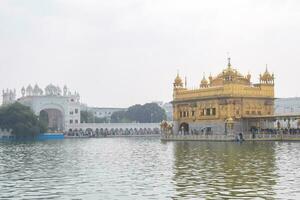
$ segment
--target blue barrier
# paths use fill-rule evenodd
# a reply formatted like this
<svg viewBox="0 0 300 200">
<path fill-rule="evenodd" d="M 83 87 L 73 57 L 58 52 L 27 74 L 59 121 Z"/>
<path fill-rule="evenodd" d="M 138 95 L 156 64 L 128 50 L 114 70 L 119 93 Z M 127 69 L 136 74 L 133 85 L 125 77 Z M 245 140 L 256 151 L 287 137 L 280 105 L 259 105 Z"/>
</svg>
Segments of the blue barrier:
<svg viewBox="0 0 300 200">
<path fill-rule="evenodd" d="M 59 140 L 64 139 L 64 134 L 56 133 L 58 134 L 48 133 L 43 133 L 45 134 L 41 134 L 35 137 L 27 136 L 21 136 L 17 137 L 13 135 L 9 136 L 0 136 L 0 141 L 22 141 L 39 140 Z"/>
<path fill-rule="evenodd" d="M 36 137 L 37 140 L 57 140 L 64 139 L 64 134 L 57 134 L 47 133 L 43 133 L 45 134 L 41 134 Z"/>
</svg>

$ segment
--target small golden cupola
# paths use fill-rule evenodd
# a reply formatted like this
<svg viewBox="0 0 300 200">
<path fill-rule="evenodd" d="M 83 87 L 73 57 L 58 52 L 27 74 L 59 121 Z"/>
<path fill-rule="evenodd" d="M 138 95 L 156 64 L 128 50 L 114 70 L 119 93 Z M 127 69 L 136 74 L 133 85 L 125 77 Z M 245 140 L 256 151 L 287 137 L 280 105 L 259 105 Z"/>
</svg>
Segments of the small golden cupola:
<svg viewBox="0 0 300 200">
<path fill-rule="evenodd" d="M 263 75 L 261 73 L 260 76 L 260 83 L 265 84 L 274 84 L 274 78 L 275 80 L 274 74 L 271 75 L 268 70 L 267 66 L 266 65 L 266 70 Z"/>
<path fill-rule="evenodd" d="M 205 73 L 203 76 L 202 82 L 201 80 L 200 88 L 208 88 L 209 84 L 208 86 L 208 82 L 205 76 Z"/>
<path fill-rule="evenodd" d="M 179 73 L 177 73 L 177 75 L 175 79 L 173 84 L 174 88 L 182 88 L 183 86 L 183 82 L 179 75 Z"/>
</svg>

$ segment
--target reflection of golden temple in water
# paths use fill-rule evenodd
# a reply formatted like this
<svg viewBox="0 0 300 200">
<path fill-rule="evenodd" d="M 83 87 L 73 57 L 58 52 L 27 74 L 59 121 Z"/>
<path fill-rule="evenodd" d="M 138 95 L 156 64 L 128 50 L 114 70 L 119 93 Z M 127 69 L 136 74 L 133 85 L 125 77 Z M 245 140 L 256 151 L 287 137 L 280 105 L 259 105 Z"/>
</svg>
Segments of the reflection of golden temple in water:
<svg viewBox="0 0 300 200">
<path fill-rule="evenodd" d="M 275 194 L 274 187 L 277 183 L 276 166 L 276 143 L 265 142 L 259 143 L 245 143 L 242 145 L 238 144 L 214 142 L 203 143 L 189 142 L 174 142 L 174 175 L 173 179 L 178 199 L 220 199 L 245 198 L 251 199 L 256 198 L 268 199 Z"/>
<path fill-rule="evenodd" d="M 259 83 L 255 84 L 252 84 L 250 74 L 244 76 L 231 66 L 230 59 L 229 57 L 227 68 L 223 70 L 220 74 L 214 77 L 210 75 L 208 81 L 204 75 L 198 89 L 188 89 L 178 74 L 174 81 L 173 98 L 173 107 L 174 129 L 175 133 L 179 131 L 180 132 L 201 131 L 219 133 L 226 133 L 228 129 L 234 129 L 234 131 L 242 131 L 243 127 L 256 126 L 257 122 L 252 120 L 250 125 L 248 119 L 257 117 L 274 115 L 274 74 L 270 74 L 266 68 L 265 72 L 259 76 Z"/>
</svg>

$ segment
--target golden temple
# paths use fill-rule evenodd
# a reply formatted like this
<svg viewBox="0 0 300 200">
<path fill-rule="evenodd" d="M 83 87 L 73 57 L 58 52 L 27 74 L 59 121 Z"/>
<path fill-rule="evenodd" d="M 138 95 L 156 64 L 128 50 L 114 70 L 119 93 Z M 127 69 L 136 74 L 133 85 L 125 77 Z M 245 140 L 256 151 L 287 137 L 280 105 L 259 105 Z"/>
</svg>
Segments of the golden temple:
<svg viewBox="0 0 300 200">
<path fill-rule="evenodd" d="M 178 73 L 173 84 L 173 116 L 174 126 L 173 130 L 176 132 L 187 132 L 194 131 L 220 133 L 227 133 L 228 129 L 231 129 L 235 131 L 243 131 L 245 126 L 256 126 L 255 120 L 249 125 L 249 118 L 253 119 L 265 116 L 274 116 L 274 74 L 269 73 L 268 69 L 266 68 L 265 72 L 259 76 L 259 83 L 251 83 L 251 74 L 243 75 L 233 68 L 228 57 L 228 63 L 226 68 L 221 73 L 216 76 L 209 76 L 207 80 L 204 75 L 197 89 L 187 89 Z"/>
</svg>

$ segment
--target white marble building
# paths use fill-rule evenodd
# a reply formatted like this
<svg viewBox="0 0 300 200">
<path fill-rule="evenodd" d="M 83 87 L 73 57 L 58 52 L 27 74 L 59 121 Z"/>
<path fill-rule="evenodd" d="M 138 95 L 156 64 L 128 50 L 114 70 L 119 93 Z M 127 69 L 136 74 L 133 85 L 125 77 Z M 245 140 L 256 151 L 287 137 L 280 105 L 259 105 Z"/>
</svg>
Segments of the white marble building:
<svg viewBox="0 0 300 200">
<path fill-rule="evenodd" d="M 33 88 L 30 84 L 25 88 L 24 86 L 21 90 L 22 97 L 16 100 L 16 92 L 11 90 L 3 91 L 3 105 L 5 105 L 17 101 L 22 104 L 30 107 L 38 117 L 43 111 L 47 115 L 48 121 L 48 126 L 50 130 L 57 131 L 62 131 L 67 130 L 80 123 L 80 98 L 79 94 L 75 92 L 71 93 L 65 85 L 62 90 L 59 86 L 56 86 L 50 84 L 43 90 L 36 84 Z"/>
</svg>

